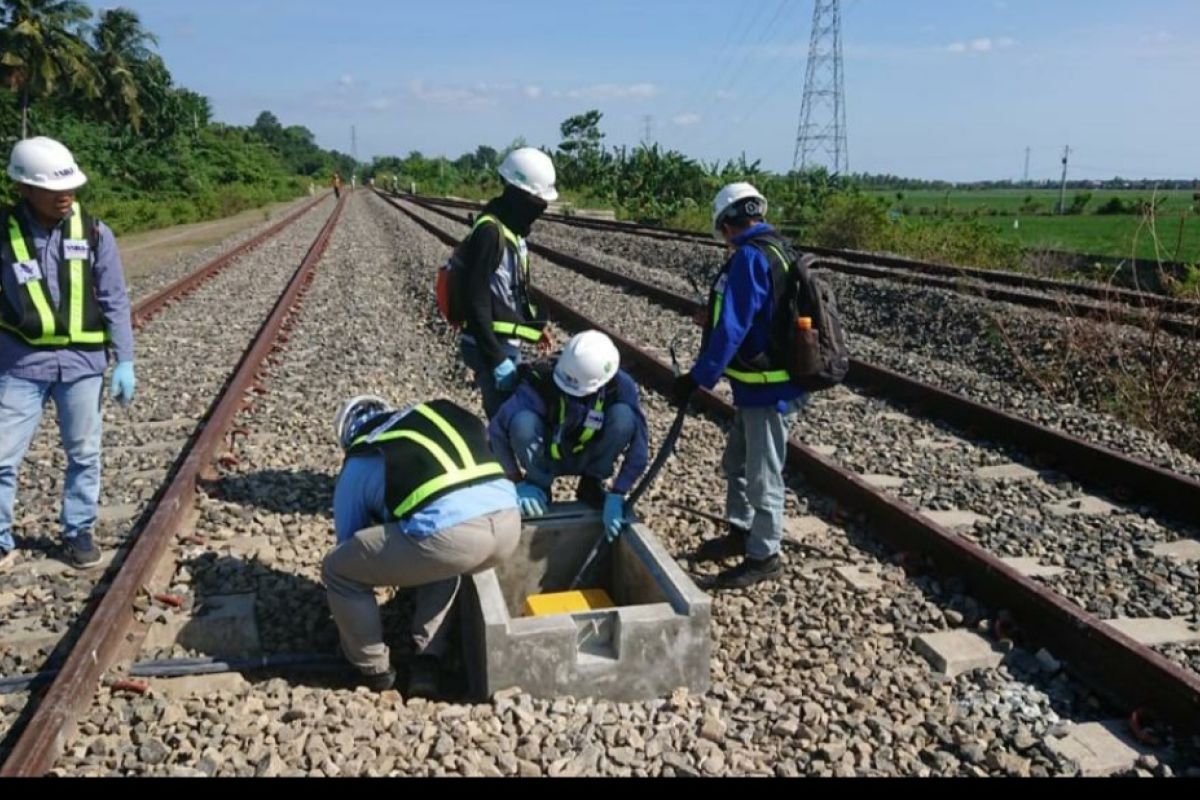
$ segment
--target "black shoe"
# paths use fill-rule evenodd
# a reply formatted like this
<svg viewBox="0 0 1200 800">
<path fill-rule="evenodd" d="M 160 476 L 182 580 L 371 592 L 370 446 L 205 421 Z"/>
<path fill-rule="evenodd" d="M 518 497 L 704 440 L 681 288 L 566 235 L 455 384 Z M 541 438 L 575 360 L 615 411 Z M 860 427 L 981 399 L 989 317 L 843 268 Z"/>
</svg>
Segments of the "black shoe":
<svg viewBox="0 0 1200 800">
<path fill-rule="evenodd" d="M 603 508 L 607 494 L 601 480 L 593 477 L 584 476 L 579 479 L 576 495 L 576 500 L 583 503 L 593 509 L 598 510 Z"/>
<path fill-rule="evenodd" d="M 362 674 L 359 679 L 359 684 L 374 692 L 382 692 L 390 690 L 394 687 L 396 679 L 396 671 L 389 669 L 386 673 Z"/>
<path fill-rule="evenodd" d="M 417 656 L 412 663 L 409 676 L 408 689 L 409 696 L 429 698 L 437 695 L 440 687 L 440 680 L 441 666 L 440 659 L 434 656 Z"/>
<path fill-rule="evenodd" d="M 66 561 L 73 567 L 81 569 L 95 566 L 101 562 L 101 553 L 94 543 L 91 533 L 87 530 L 79 533 L 73 538 L 65 540 L 64 545 Z"/>
<path fill-rule="evenodd" d="M 692 560 L 698 562 L 718 561 L 734 557 L 740 557 L 745 555 L 749 531 L 731 525 L 729 533 L 720 538 L 706 541 L 693 553 Z"/>
<path fill-rule="evenodd" d="M 704 588 L 711 589 L 736 589 L 745 588 L 761 582 L 776 579 L 782 576 L 783 570 L 781 558 L 777 555 L 761 560 L 754 559 L 747 557 L 738 565 L 719 574 L 706 583 Z"/>
</svg>

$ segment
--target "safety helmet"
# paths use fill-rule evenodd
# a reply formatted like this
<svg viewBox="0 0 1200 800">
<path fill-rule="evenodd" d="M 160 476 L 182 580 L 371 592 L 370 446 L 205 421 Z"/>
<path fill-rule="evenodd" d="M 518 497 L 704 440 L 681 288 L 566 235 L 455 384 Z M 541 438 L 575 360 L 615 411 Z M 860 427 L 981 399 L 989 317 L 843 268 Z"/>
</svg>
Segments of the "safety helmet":
<svg viewBox="0 0 1200 800">
<path fill-rule="evenodd" d="M 8 168 L 9 177 L 20 183 L 52 191 L 69 191 L 79 188 L 87 182 L 87 177 L 77 165 L 71 152 L 60 142 L 46 137 L 37 137 L 18 141 L 13 147 Z"/>
<path fill-rule="evenodd" d="M 765 217 L 768 209 L 768 202 L 752 184 L 744 182 L 730 183 L 720 190 L 715 199 L 712 225 L 714 236 L 721 241 L 725 241 L 719 227 L 723 222 L 733 219 L 740 219 L 754 217 Z"/>
<path fill-rule="evenodd" d="M 505 182 L 548 203 L 556 200 L 559 196 L 555 186 L 556 180 L 556 172 L 550 157 L 538 149 L 526 147 L 511 151 L 497 170 Z"/>
<path fill-rule="evenodd" d="M 586 331 L 571 338 L 565 346 L 555 365 L 553 376 L 556 384 L 563 392 L 576 397 L 583 397 L 596 393 L 614 378 L 620 366 L 620 355 L 610 338 L 599 331 Z"/>
<path fill-rule="evenodd" d="M 365 423 L 379 414 L 393 411 L 391 404 L 382 398 L 372 395 L 361 395 L 348 400 L 339 410 L 335 418 L 335 434 L 343 450 L 348 449 Z"/>
</svg>

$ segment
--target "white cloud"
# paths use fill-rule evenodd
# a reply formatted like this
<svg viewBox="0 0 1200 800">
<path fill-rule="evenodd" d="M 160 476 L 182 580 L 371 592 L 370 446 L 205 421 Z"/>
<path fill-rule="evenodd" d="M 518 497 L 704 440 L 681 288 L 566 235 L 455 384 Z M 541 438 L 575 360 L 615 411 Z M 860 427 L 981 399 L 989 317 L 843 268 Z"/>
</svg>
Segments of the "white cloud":
<svg viewBox="0 0 1200 800">
<path fill-rule="evenodd" d="M 989 53 L 997 50 L 1011 48 L 1017 44 L 1016 40 L 1009 37 L 978 37 L 965 42 L 955 42 L 945 47 L 946 51 L 957 54 L 968 53 Z"/>
<path fill-rule="evenodd" d="M 434 85 L 428 84 L 422 79 L 410 81 L 409 90 L 413 97 L 418 101 L 436 105 L 493 106 L 499 103 L 501 94 L 513 91 L 512 86 L 493 85 L 482 83 L 472 86 Z"/>
<path fill-rule="evenodd" d="M 383 97 L 370 100 L 367 105 L 368 110 L 375 111 L 384 111 L 390 109 L 394 103 L 390 98 L 381 98 Z"/>
<path fill-rule="evenodd" d="M 353 76 L 349 74 L 344 74 L 338 78 L 338 84 L 342 89 L 347 90 L 352 89 L 355 84 L 355 80 Z"/>
<path fill-rule="evenodd" d="M 567 90 L 565 96 L 572 99 L 605 100 L 626 99 L 649 99 L 658 95 L 660 91 L 656 85 L 644 82 L 631 84 L 600 84 Z"/>
<path fill-rule="evenodd" d="M 734 99 L 738 96 L 735 91 L 722 89 L 717 91 L 715 96 L 718 101 L 729 101 Z"/>
<path fill-rule="evenodd" d="M 523 88 L 523 93 L 527 98 L 534 99 L 540 99 L 543 95 L 544 91 L 540 86 L 530 85 Z"/>
<path fill-rule="evenodd" d="M 702 122 L 702 116 L 698 113 L 689 112 L 673 116 L 672 121 L 676 126 L 685 127 L 695 125 Z"/>
</svg>

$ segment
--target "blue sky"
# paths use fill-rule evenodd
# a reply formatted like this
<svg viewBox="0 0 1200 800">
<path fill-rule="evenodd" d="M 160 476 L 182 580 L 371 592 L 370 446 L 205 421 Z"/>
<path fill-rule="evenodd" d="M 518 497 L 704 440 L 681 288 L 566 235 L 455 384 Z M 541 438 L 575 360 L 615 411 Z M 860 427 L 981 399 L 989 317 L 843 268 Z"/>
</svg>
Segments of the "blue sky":
<svg viewBox="0 0 1200 800">
<path fill-rule="evenodd" d="M 651 115 L 654 140 L 706 161 L 745 153 L 775 170 L 792 164 L 812 14 L 812 0 L 594 0 L 587 2 L 536 0 L 444 0 L 438 3 L 307 0 L 124 0 L 160 38 L 160 48 L 178 82 L 211 97 L 218 119 L 244 125 L 268 108 L 286 124 L 307 125 L 323 146 L 350 151 L 350 125 L 357 126 L 359 157 L 420 152 L 456 156 L 480 143 L 503 147 L 519 136 L 537 145 L 558 143 L 558 123 L 574 113 L 600 108 L 608 144 L 637 143 Z M 1021 178 L 1026 147 L 1031 147 L 1031 178 L 1057 177 L 1062 145 L 1072 145 L 1073 177 L 1200 177 L 1200 1 L 1186 0 L 843 0 L 843 29 L 851 170 L 954 179 Z"/>
</svg>

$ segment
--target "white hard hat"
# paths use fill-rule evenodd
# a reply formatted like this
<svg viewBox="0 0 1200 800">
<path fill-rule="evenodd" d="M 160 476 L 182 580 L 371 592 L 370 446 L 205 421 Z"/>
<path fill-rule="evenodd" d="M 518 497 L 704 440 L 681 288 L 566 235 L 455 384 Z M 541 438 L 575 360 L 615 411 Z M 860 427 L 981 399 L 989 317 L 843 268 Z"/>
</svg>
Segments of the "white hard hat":
<svg viewBox="0 0 1200 800">
<path fill-rule="evenodd" d="M 596 393 L 615 377 L 620 365 L 620 355 L 610 338 L 599 331 L 586 331 L 573 337 L 568 341 L 556 363 L 553 374 L 556 385 L 564 392 L 575 397 L 583 397 Z"/>
<path fill-rule="evenodd" d="M 555 186 L 556 180 L 556 172 L 551 158 L 538 149 L 526 147 L 515 150 L 506 157 L 499 168 L 499 174 L 506 182 L 548 203 L 557 200 L 558 194 Z"/>
<path fill-rule="evenodd" d="M 767 200 L 752 184 L 744 182 L 730 183 L 722 188 L 714 200 L 714 208 L 712 225 L 714 234 L 719 240 L 723 240 L 719 227 L 724 218 L 735 214 L 746 217 L 765 217 L 768 207 Z"/>
<path fill-rule="evenodd" d="M 87 178 L 77 165 L 70 151 L 58 141 L 45 137 L 37 137 L 18 141 L 13 147 L 8 168 L 9 177 L 20 183 L 52 191 L 69 191 L 79 188 L 87 182 Z"/>
<path fill-rule="evenodd" d="M 349 449 L 350 445 L 357 437 L 359 431 L 364 423 L 379 414 L 393 410 L 392 406 L 385 399 L 372 395 L 361 395 L 348 400 L 339 410 L 335 418 L 335 432 L 339 443 L 344 450 Z"/>
</svg>

